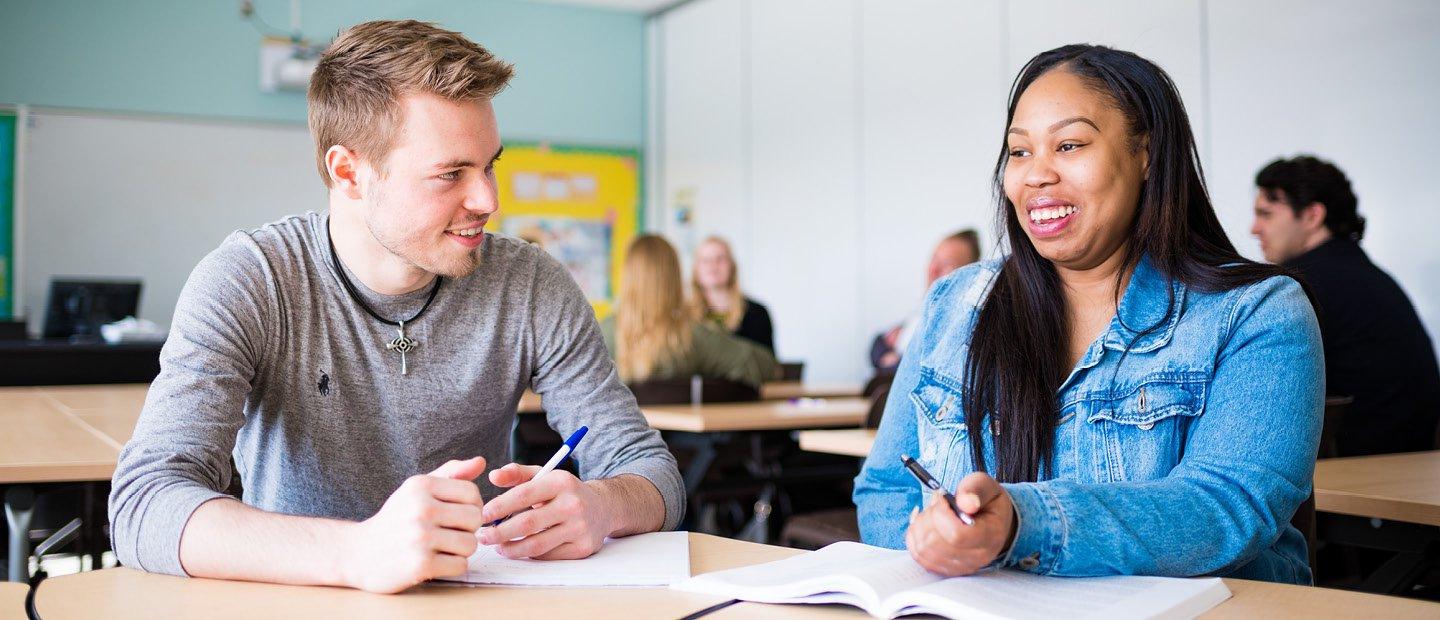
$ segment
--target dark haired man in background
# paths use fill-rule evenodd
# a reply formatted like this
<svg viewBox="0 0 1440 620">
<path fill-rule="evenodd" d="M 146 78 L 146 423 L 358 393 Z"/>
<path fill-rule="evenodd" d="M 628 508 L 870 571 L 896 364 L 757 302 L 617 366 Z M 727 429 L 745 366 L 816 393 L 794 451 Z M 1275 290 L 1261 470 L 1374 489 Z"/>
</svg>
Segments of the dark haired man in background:
<svg viewBox="0 0 1440 620">
<path fill-rule="evenodd" d="M 1440 414 L 1440 377 L 1432 343 L 1406 294 L 1389 275 L 1373 264 L 1359 244 L 1366 221 L 1357 213 L 1357 199 L 1345 174 L 1334 165 L 1312 156 L 1303 155 L 1288 159 L 1276 159 L 1256 174 L 1257 194 L 1252 232 L 1259 240 L 1266 259 L 1298 270 L 1312 288 L 1321 328 L 1326 361 L 1327 395 L 1353 397 L 1336 434 L 1340 456 L 1349 456 L 1434 449 L 1437 419 Z"/>
</svg>

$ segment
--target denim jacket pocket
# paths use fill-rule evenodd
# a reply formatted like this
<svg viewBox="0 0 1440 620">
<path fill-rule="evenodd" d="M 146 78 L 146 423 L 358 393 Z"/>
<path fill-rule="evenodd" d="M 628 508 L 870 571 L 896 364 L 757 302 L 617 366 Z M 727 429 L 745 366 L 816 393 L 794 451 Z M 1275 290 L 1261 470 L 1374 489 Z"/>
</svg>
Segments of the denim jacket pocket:
<svg viewBox="0 0 1440 620">
<path fill-rule="evenodd" d="M 919 380 L 909 396 L 917 417 L 917 424 L 920 453 L 916 459 L 948 488 L 958 483 L 960 477 L 970 469 L 968 432 L 963 405 L 963 388 L 960 381 L 930 367 L 921 367 Z"/>
<path fill-rule="evenodd" d="M 1163 477 L 1178 464 L 1183 452 L 1190 421 L 1203 414 L 1208 381 L 1204 373 L 1160 373 L 1146 378 L 1133 388 L 1086 401 L 1084 414 L 1091 431 L 1093 454 L 1100 456 L 1093 463 L 1102 481 L 1149 480 Z"/>
</svg>

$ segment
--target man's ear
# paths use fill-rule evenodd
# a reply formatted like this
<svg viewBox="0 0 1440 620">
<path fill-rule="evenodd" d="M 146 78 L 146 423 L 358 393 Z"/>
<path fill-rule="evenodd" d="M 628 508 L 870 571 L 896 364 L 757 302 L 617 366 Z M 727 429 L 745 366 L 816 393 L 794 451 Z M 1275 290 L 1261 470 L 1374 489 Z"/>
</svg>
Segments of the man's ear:
<svg viewBox="0 0 1440 620">
<path fill-rule="evenodd" d="M 348 198 L 359 201 L 363 196 L 359 185 L 360 159 L 356 154 L 346 147 L 339 145 L 332 145 L 325 153 L 325 164 L 330 177 L 332 190 L 338 191 Z"/>
<path fill-rule="evenodd" d="M 1305 227 L 1313 230 L 1323 227 L 1328 212 L 1326 207 L 1323 203 L 1317 202 L 1312 202 L 1302 209 L 1300 213 L 1300 218 Z"/>
</svg>

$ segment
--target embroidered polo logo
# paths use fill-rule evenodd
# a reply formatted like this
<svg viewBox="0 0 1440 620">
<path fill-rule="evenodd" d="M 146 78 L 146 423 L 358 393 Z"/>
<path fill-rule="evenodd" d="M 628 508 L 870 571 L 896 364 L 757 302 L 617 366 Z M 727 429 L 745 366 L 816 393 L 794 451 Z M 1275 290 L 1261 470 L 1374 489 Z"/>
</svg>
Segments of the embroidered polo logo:
<svg viewBox="0 0 1440 620">
<path fill-rule="evenodd" d="M 317 390 L 321 396 L 328 396 L 330 389 L 330 379 L 327 373 L 322 370 L 321 376 L 319 381 L 317 384 Z"/>
</svg>

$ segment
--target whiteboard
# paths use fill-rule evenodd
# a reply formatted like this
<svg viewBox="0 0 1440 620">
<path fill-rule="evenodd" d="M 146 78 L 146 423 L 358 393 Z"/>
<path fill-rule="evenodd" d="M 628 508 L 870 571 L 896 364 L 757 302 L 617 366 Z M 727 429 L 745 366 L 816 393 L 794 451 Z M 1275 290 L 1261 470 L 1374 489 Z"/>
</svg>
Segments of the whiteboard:
<svg viewBox="0 0 1440 620">
<path fill-rule="evenodd" d="M 104 114 L 32 108 L 24 132 L 17 188 L 17 280 L 22 292 L 20 312 L 29 319 L 31 334 L 38 334 L 46 309 L 49 280 L 55 276 L 141 279 L 143 284 L 138 315 L 168 326 L 180 291 L 193 267 L 233 230 L 254 228 L 289 214 L 325 210 L 327 194 L 315 167 L 312 141 L 305 126 Z"/>
</svg>

